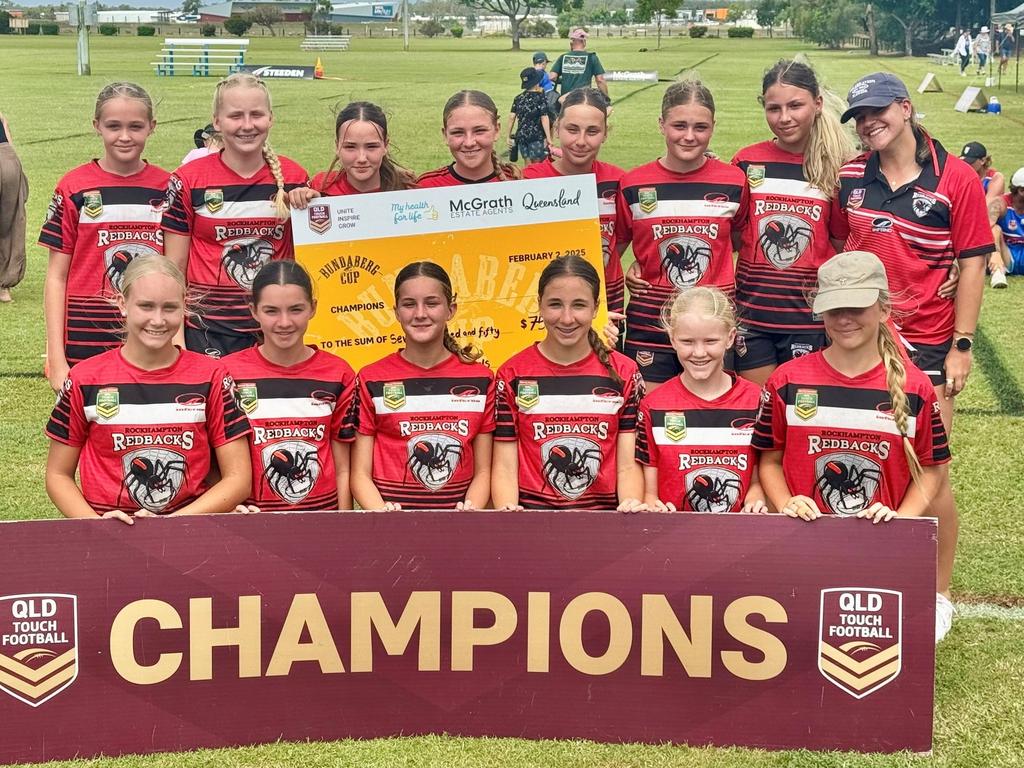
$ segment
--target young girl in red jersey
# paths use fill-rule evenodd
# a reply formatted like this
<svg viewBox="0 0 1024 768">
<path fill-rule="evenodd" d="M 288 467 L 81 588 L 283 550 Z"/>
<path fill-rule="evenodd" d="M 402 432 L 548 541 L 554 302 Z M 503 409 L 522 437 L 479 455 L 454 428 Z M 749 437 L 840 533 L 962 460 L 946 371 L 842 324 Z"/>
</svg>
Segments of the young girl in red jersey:
<svg viewBox="0 0 1024 768">
<path fill-rule="evenodd" d="M 576 509 L 638 511 L 642 508 L 643 477 L 634 456 L 637 407 L 644 389 L 635 362 L 607 347 L 591 326 L 598 309 L 600 278 L 591 263 L 576 256 L 552 259 L 542 273 L 538 285 L 539 312 L 548 335 L 509 359 L 498 370 L 497 415 L 491 496 L 495 508 Z"/>
<path fill-rule="evenodd" d="M 69 171 L 57 184 L 38 243 L 50 251 L 44 289 L 44 303 L 47 331 L 47 369 L 50 385 L 56 392 L 65 383 L 70 366 L 121 345 L 119 313 L 110 301 L 121 290 L 121 279 L 130 261 L 138 255 L 163 254 L 163 238 L 160 226 L 162 203 L 170 174 L 142 159 L 146 143 L 156 126 L 152 102 L 147 92 L 134 83 L 114 82 L 101 89 L 96 102 L 93 125 L 104 144 L 103 157 Z"/>
<path fill-rule="evenodd" d="M 170 178 L 163 222 L 167 254 L 186 274 L 190 288 L 202 294 L 201 305 L 187 319 L 184 338 L 187 349 L 218 356 L 253 346 L 258 340 L 258 325 L 249 310 L 249 295 L 255 275 L 267 261 L 294 258 L 287 202 L 288 190 L 309 184 L 307 174 L 297 163 L 275 154 L 267 142 L 273 119 L 270 96 L 265 84 L 251 74 L 233 74 L 216 85 L 213 106 L 213 125 L 223 140 L 223 150 L 180 167 Z"/>
<path fill-rule="evenodd" d="M 779 364 L 822 348 L 826 341 L 821 321 L 811 313 L 804 294 L 814 284 L 817 268 L 835 253 L 829 237 L 830 201 L 838 182 L 839 168 L 856 154 L 851 137 L 843 130 L 831 100 L 839 101 L 820 86 L 813 68 L 801 61 L 779 60 L 763 77 L 761 98 L 766 120 L 775 138 L 742 148 L 731 161 L 746 173 L 750 206 L 747 224 L 743 229 L 736 274 L 736 305 L 740 323 L 734 362 L 739 375 L 761 385 Z"/>
<path fill-rule="evenodd" d="M 441 187 L 509 180 L 521 178 L 517 165 L 500 162 L 494 147 L 500 136 L 499 114 L 496 106 L 490 96 L 478 90 L 462 90 L 453 95 L 445 105 L 443 112 L 442 135 L 454 159 L 450 165 L 422 174 L 416 182 L 419 188 Z"/>
<path fill-rule="evenodd" d="M 494 375 L 487 366 L 477 361 L 482 355 L 470 345 L 460 347 L 447 327 L 457 308 L 450 278 L 440 266 L 425 261 L 410 263 L 399 272 L 395 281 L 395 313 L 405 336 L 405 348 L 363 368 L 358 375 L 356 431 L 351 470 L 353 495 L 362 509 L 473 509 L 486 507 L 489 498 L 492 433 L 494 429 Z"/>
<path fill-rule="evenodd" d="M 643 466 L 646 505 L 656 511 L 737 512 L 767 512 L 763 493 L 756 477 L 754 452 L 750 444 L 760 397 L 760 387 L 723 370 L 723 362 L 736 337 L 736 323 L 733 308 L 727 296 L 717 288 L 695 287 L 682 291 L 665 311 L 665 328 L 684 372 L 645 397 L 640 403 L 636 458 Z"/>
<path fill-rule="evenodd" d="M 593 173 L 596 177 L 607 297 L 609 310 L 621 314 L 624 308 L 624 282 L 621 260 L 621 248 L 613 252 L 613 240 L 616 219 L 615 200 L 624 171 L 617 166 L 597 160 L 598 154 L 608 135 L 607 114 L 608 108 L 607 99 L 596 88 L 579 88 L 565 96 L 555 127 L 561 149 L 561 156 L 527 166 L 522 173 L 524 178 L 543 178 Z"/>
<path fill-rule="evenodd" d="M 305 208 L 309 201 L 321 196 L 338 196 L 371 192 L 402 190 L 416 187 L 414 173 L 396 164 L 389 153 L 388 129 L 386 116 L 380 107 L 369 102 L 351 102 L 336 117 L 336 155 L 327 171 L 316 175 L 311 182 L 311 187 L 301 187 L 290 191 L 289 198 L 291 208 Z"/>
<path fill-rule="evenodd" d="M 671 84 L 663 97 L 659 124 L 666 141 L 666 156 L 626 173 L 621 179 L 617 205 L 616 243 L 620 248 L 631 241 L 636 262 L 629 270 L 640 279 L 627 281 L 631 294 L 627 308 L 626 355 L 636 360 L 649 390 L 681 373 L 681 368 L 661 323 L 662 308 L 677 291 L 696 285 L 716 286 L 731 296 L 734 287 L 732 233 L 745 225 L 748 208 L 748 195 L 745 177 L 739 169 L 706 155 L 713 134 L 715 106 L 711 92 L 700 81 L 688 80 Z"/>
<path fill-rule="evenodd" d="M 248 495 L 250 467 L 245 439 L 250 426 L 236 404 L 233 380 L 220 362 L 176 347 L 173 342 L 185 315 L 185 280 L 173 263 L 159 255 L 137 255 L 122 275 L 117 303 L 125 332 L 124 346 L 87 359 L 72 368 L 45 430 L 51 440 L 46 472 L 46 490 L 54 504 L 68 518 L 115 518 L 131 525 L 133 516 L 205 514 L 230 511 Z M 208 487 L 212 455 L 217 461 L 220 479 Z M 81 489 L 75 482 L 76 470 L 81 478 Z"/>
<path fill-rule="evenodd" d="M 262 344 L 233 354 L 223 361 L 236 383 L 239 404 L 251 422 L 250 449 L 253 469 L 252 486 L 244 511 L 320 510 L 351 509 L 349 474 L 351 430 L 342 425 L 350 407 L 354 390 L 354 372 L 345 360 L 302 343 L 306 329 L 316 310 L 311 280 L 304 268 L 292 260 L 280 260 L 265 264 L 253 281 L 251 310 L 261 329 Z"/>
<path fill-rule="evenodd" d="M 949 451 L 935 393 L 926 375 L 907 361 L 888 323 L 892 307 L 885 268 L 875 254 L 855 250 L 836 255 L 819 268 L 813 311 L 822 315 L 831 344 L 823 350 L 785 363 L 772 374 L 765 387 L 753 442 L 760 453 L 758 472 L 768 498 L 783 514 L 810 521 L 824 514 L 854 516 L 880 522 L 900 516 L 923 515 L 946 481 Z M 944 634 L 942 616 L 937 614 L 937 634 Z"/>
</svg>

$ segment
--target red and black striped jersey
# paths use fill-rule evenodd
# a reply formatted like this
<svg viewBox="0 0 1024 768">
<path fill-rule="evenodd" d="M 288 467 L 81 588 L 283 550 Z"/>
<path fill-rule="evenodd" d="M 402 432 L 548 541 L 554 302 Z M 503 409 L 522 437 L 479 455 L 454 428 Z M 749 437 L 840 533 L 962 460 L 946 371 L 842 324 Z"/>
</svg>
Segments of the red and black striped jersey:
<svg viewBox="0 0 1024 768">
<path fill-rule="evenodd" d="M 64 353 L 70 365 L 121 345 L 122 320 L 118 308 L 108 300 L 119 292 L 124 271 L 134 257 L 143 254 L 158 255 L 163 253 L 163 235 L 160 225 L 169 172 L 147 163 L 143 170 L 128 177 L 105 172 L 95 159 L 68 172 L 57 184 L 39 239 L 41 246 L 70 256 L 65 303 Z"/>
<path fill-rule="evenodd" d="M 803 169 L 803 155 L 785 152 L 772 141 L 766 141 L 740 149 L 731 162 L 745 172 L 749 194 L 749 211 L 736 266 L 736 308 L 742 324 L 765 331 L 785 334 L 821 330 L 821 321 L 815 319 L 808 305 L 807 293 L 815 285 L 817 268 L 834 254 L 828 227 L 831 206 L 829 194 L 807 183 Z"/>
<path fill-rule="evenodd" d="M 252 428 L 249 440 L 253 473 L 253 486 L 247 503 L 269 511 L 292 510 L 329 510 L 338 508 L 337 478 L 331 442 L 353 440 L 354 432 L 344 424 L 353 398 L 355 374 L 349 364 L 334 355 L 318 350 L 308 360 L 293 366 L 279 366 L 266 359 L 257 346 L 224 357 L 223 363 L 235 381 L 238 405 L 248 417 Z"/>
<path fill-rule="evenodd" d="M 253 280 L 261 267 L 270 260 L 294 258 L 290 220 L 277 218 L 273 202 L 278 187 L 266 163 L 253 177 L 242 177 L 224 163 L 219 152 L 183 165 L 170 176 L 162 226 L 165 231 L 191 237 L 186 278 L 190 287 L 203 296 L 198 316 L 188 316 L 189 327 L 206 328 L 217 334 L 238 336 L 255 335 L 259 329 L 248 308 L 248 299 Z M 286 191 L 309 184 L 305 169 L 285 157 L 279 158 Z"/>
<path fill-rule="evenodd" d="M 734 275 L 731 237 L 732 231 L 745 225 L 748 208 L 747 187 L 743 172 L 733 166 L 709 157 L 700 169 L 687 173 L 676 173 L 667 169 L 657 160 L 627 172 L 621 179 L 617 202 L 616 247 L 630 242 L 643 279 L 652 285 L 642 296 L 631 296 L 627 309 L 627 340 L 637 346 L 662 351 L 671 349 L 660 321 L 662 307 L 677 291 L 696 285 L 715 286 L 732 295 L 734 285 Z"/>
<path fill-rule="evenodd" d="M 463 362 L 454 354 L 432 368 L 423 368 L 408 361 L 397 352 L 363 368 L 358 375 L 356 431 L 374 437 L 372 480 L 384 500 L 398 503 L 409 509 L 451 509 L 464 500 L 475 473 L 474 441 L 478 434 L 494 432 L 494 373 L 484 364 Z"/>
<path fill-rule="evenodd" d="M 824 514 L 853 515 L 876 502 L 898 509 L 912 480 L 894 417 L 883 363 L 853 379 L 837 372 L 819 352 L 784 363 L 773 373 L 764 387 L 752 444 L 760 451 L 783 451 L 783 472 L 791 493 L 813 497 Z M 906 363 L 906 394 L 909 401 L 908 436 L 922 465 L 934 465 L 949 462 L 950 454 L 933 387 L 928 378 L 912 364 Z"/>
<path fill-rule="evenodd" d="M 535 344 L 514 355 L 500 367 L 497 376 L 497 415 L 496 440 L 518 441 L 519 503 L 529 509 L 577 509 L 612 510 L 617 507 L 617 444 L 619 432 L 635 432 L 638 403 L 643 394 L 643 384 L 635 362 L 617 352 L 610 352 L 611 365 L 624 383 L 616 382 L 594 352 L 573 365 L 562 365 L 546 359 Z"/>
<path fill-rule="evenodd" d="M 938 345 L 948 342 L 954 331 L 954 301 L 937 296 L 937 292 L 955 259 L 983 256 L 995 250 L 985 199 L 976 174 L 964 161 L 948 154 L 940 144 L 929 138 L 930 160 L 915 180 L 893 191 L 880 171 L 878 153 L 865 154 L 844 165 L 840 173 L 840 190 L 834 199 L 830 225 L 836 238 L 846 239 L 845 250 L 866 250 L 877 254 L 885 265 L 896 313 L 903 320 L 902 335 L 912 343 Z"/>
<path fill-rule="evenodd" d="M 125 362 L 120 350 L 111 350 L 75 365 L 63 387 L 46 428 L 47 436 L 60 443 L 81 447 L 79 474 L 84 499 L 100 514 L 117 508 L 130 514 L 142 508 L 157 514 L 168 514 L 190 503 L 207 489 L 206 480 L 210 470 L 212 450 L 250 433 L 249 423 L 235 402 L 234 382 L 220 361 L 182 349 L 171 367 L 148 371 Z"/>
<path fill-rule="evenodd" d="M 484 178 L 474 180 L 463 177 L 456 172 L 453 164 L 423 173 L 417 179 L 416 186 L 421 189 L 486 183 L 504 181 L 500 179 L 496 170 Z"/>
<path fill-rule="evenodd" d="M 356 194 L 361 194 L 361 191 L 354 188 L 349 182 L 345 173 L 336 170 L 331 172 L 330 178 L 328 179 L 327 171 L 316 174 L 310 184 L 311 188 L 317 190 L 323 196 L 342 196 Z M 378 192 L 382 190 L 378 188 L 370 192 Z M 324 186 L 327 181 L 330 181 L 329 185 Z"/>
<path fill-rule="evenodd" d="M 622 313 L 624 308 L 625 288 L 621 257 L 613 248 L 613 241 L 616 219 L 616 198 L 618 193 L 620 180 L 625 172 L 621 167 L 595 160 L 592 171 L 596 176 L 599 217 L 602 241 L 602 250 L 608 307 L 611 312 Z M 549 178 L 562 176 L 550 158 L 540 163 L 536 163 L 526 166 L 523 172 L 523 179 Z"/>
<path fill-rule="evenodd" d="M 646 396 L 640 403 L 636 454 L 638 462 L 658 469 L 658 499 L 672 503 L 679 511 L 715 512 L 737 512 L 741 510 L 751 483 L 755 462 L 751 440 L 760 398 L 760 388 L 751 382 L 734 376 L 730 390 L 713 400 L 705 400 L 691 393 L 678 375 Z"/>
</svg>

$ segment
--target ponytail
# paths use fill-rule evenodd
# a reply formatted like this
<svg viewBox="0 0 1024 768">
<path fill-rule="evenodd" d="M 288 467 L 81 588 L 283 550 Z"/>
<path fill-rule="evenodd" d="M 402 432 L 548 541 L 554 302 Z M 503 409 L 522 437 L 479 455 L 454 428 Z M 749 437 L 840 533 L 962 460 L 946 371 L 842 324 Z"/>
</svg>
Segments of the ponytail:
<svg viewBox="0 0 1024 768">
<path fill-rule="evenodd" d="M 891 329 L 884 321 L 879 327 L 878 348 L 886 373 L 886 382 L 891 404 L 893 418 L 901 436 L 904 452 L 913 481 L 920 485 L 921 477 L 923 470 L 920 461 L 908 436 L 908 431 L 910 412 L 909 401 L 905 391 L 906 377 L 906 366 L 900 349 Z M 923 428 L 922 424 L 917 428 Z"/>
<path fill-rule="evenodd" d="M 839 173 L 842 166 L 857 154 L 855 145 L 850 135 L 840 123 L 838 107 L 841 103 L 836 95 L 826 89 L 822 90 L 823 102 L 822 109 L 812 124 L 804 154 L 803 171 L 808 184 L 818 189 L 830 198 L 834 195 L 839 183 Z"/>
<path fill-rule="evenodd" d="M 588 332 L 588 339 L 590 346 L 608 373 L 609 377 L 618 385 L 623 385 L 624 381 L 614 367 L 612 363 L 610 350 L 595 330 L 592 327 Z"/>
<path fill-rule="evenodd" d="M 492 148 L 491 155 L 491 159 L 494 171 L 500 181 L 511 180 L 517 180 L 522 178 L 521 172 L 517 165 L 509 163 L 501 163 L 496 152 Z"/>
<path fill-rule="evenodd" d="M 446 349 L 456 355 L 462 363 L 472 363 L 478 361 L 483 355 L 482 351 L 470 343 L 460 347 L 458 343 L 446 325 L 443 337 L 443 344 Z"/>
<path fill-rule="evenodd" d="M 273 199 L 276 216 L 280 219 L 288 219 L 289 213 L 285 184 L 278 156 L 270 146 L 268 142 L 263 144 L 262 153 L 265 160 L 277 185 L 277 191 Z"/>
</svg>

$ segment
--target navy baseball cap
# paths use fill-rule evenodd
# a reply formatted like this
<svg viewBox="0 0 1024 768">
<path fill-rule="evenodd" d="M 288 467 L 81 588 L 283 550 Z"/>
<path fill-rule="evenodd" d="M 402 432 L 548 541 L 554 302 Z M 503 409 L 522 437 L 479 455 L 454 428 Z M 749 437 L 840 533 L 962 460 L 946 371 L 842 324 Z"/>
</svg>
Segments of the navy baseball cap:
<svg viewBox="0 0 1024 768">
<path fill-rule="evenodd" d="M 978 160 L 982 160 L 989 155 L 985 146 L 978 142 L 968 142 L 963 148 L 960 154 L 960 158 L 968 162 L 972 162 Z"/>
<path fill-rule="evenodd" d="M 889 73 L 877 72 L 866 76 L 857 81 L 850 89 L 847 98 L 849 108 L 841 115 L 841 122 L 846 123 L 860 110 L 866 108 L 879 108 L 886 107 L 898 100 L 909 99 L 909 94 L 905 85 L 898 77 Z"/>
<path fill-rule="evenodd" d="M 537 86 L 540 84 L 543 78 L 541 71 L 533 67 L 529 67 L 522 70 L 520 76 L 523 90 L 528 90 Z"/>
<path fill-rule="evenodd" d="M 550 61 L 547 56 L 545 52 L 541 51 L 535 52 L 532 59 L 534 64 L 539 63 L 547 63 Z"/>
</svg>

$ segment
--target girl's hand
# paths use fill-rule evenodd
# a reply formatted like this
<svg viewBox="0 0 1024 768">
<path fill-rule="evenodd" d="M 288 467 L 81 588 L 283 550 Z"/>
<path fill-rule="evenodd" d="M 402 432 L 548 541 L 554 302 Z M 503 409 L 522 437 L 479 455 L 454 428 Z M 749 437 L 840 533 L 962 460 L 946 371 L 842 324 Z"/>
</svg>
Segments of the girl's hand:
<svg viewBox="0 0 1024 768">
<path fill-rule="evenodd" d="M 622 501 L 617 507 L 617 511 L 624 513 L 631 514 L 648 511 L 648 505 L 636 498 L 629 498 Z"/>
<path fill-rule="evenodd" d="M 308 187 L 299 187 L 288 191 L 288 203 L 291 208 L 300 210 L 305 209 L 310 201 L 322 195 L 319 192 Z"/>
<path fill-rule="evenodd" d="M 477 509 L 473 502 L 468 499 L 463 500 L 465 501 L 458 502 L 455 509 L 458 511 L 473 511 Z"/>
<path fill-rule="evenodd" d="M 519 512 L 524 511 L 524 506 L 517 504 L 506 504 L 499 508 L 498 507 L 498 511 Z"/>
<path fill-rule="evenodd" d="M 876 502 L 862 511 L 857 513 L 856 517 L 872 519 L 873 524 L 890 521 L 897 515 L 896 511 L 886 506 L 880 502 Z"/>
<path fill-rule="evenodd" d="M 624 275 L 627 288 L 631 294 L 642 295 L 650 288 L 651 283 L 645 280 L 640 277 L 641 271 L 637 262 L 633 262 Z"/>
<path fill-rule="evenodd" d="M 401 511 L 402 508 L 400 503 L 396 502 L 385 501 L 382 508 L 383 511 Z"/>
<path fill-rule="evenodd" d="M 259 514 L 261 511 L 259 507 L 252 505 L 238 504 L 232 512 L 239 514 Z"/>
<path fill-rule="evenodd" d="M 957 350 L 954 346 L 947 355 L 944 365 L 946 374 L 944 392 L 946 399 L 951 399 L 961 392 L 965 387 L 973 363 L 973 353 L 969 350 L 965 352 Z"/>
<path fill-rule="evenodd" d="M 49 363 L 47 366 L 47 376 L 49 385 L 55 393 L 59 393 L 68 378 L 70 368 L 66 361 L 63 360 L 55 363 Z"/>
<path fill-rule="evenodd" d="M 608 321 L 602 330 L 602 335 L 607 346 L 611 349 L 617 349 L 620 335 L 620 328 L 619 323 L 625 320 L 625 315 L 620 313 L 608 312 Z"/>
<path fill-rule="evenodd" d="M 948 273 L 945 281 L 941 284 L 937 290 L 937 294 L 940 298 L 952 300 L 956 297 L 958 284 L 960 277 L 960 272 L 958 263 L 954 261 Z"/>
<path fill-rule="evenodd" d="M 134 516 L 136 518 L 156 518 L 160 516 L 148 510 L 144 509 L 140 509 L 135 511 Z"/>
<path fill-rule="evenodd" d="M 664 502 L 658 498 L 655 502 L 648 507 L 650 511 L 660 513 L 673 513 L 677 512 L 677 509 L 673 503 L 669 502 Z"/>
<path fill-rule="evenodd" d="M 742 513 L 749 514 L 767 514 L 769 510 L 765 500 L 762 498 L 754 497 L 756 498 L 748 498 L 745 502 L 741 510 Z"/>
<path fill-rule="evenodd" d="M 134 521 L 132 517 L 123 511 L 115 509 L 102 514 L 101 519 L 116 519 L 128 525 L 134 525 Z"/>
<path fill-rule="evenodd" d="M 801 495 L 793 495 L 782 508 L 782 513 L 788 516 L 801 519 L 807 521 L 812 521 L 818 518 L 822 514 L 813 499 L 809 497 Z"/>
</svg>

